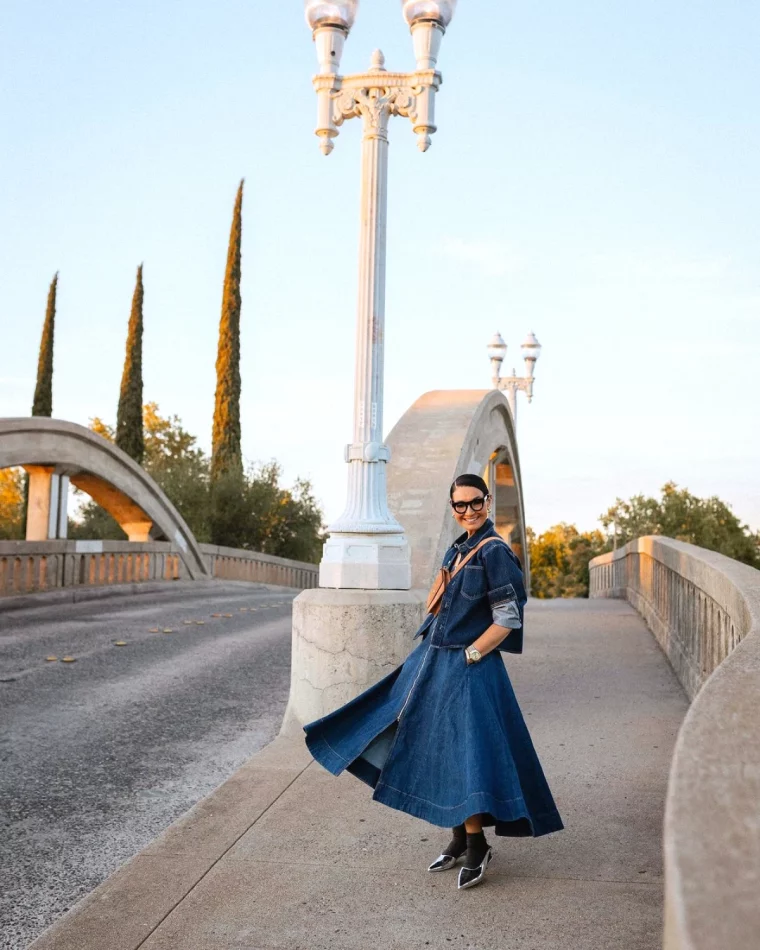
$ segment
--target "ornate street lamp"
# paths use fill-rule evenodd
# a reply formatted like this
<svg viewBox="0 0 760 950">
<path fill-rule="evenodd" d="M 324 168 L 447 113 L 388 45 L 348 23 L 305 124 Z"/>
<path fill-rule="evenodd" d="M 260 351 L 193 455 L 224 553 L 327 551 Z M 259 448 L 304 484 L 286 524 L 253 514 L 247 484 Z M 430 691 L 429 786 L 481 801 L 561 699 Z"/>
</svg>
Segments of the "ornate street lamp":
<svg viewBox="0 0 760 950">
<path fill-rule="evenodd" d="M 526 393 L 528 402 L 532 402 L 535 364 L 540 354 L 542 348 L 532 330 L 521 346 L 522 353 L 526 368 L 526 377 L 518 377 L 514 368 L 510 377 L 500 377 L 501 365 L 507 353 L 507 346 L 500 334 L 495 333 L 488 345 L 487 349 L 492 368 L 492 381 L 494 388 L 505 391 L 512 415 L 513 421 L 516 427 L 516 393 L 521 390 Z"/>
<path fill-rule="evenodd" d="M 410 555 L 403 529 L 387 508 L 386 467 L 391 454 L 383 441 L 383 383 L 388 147 L 388 121 L 393 114 L 410 118 L 421 152 L 428 150 L 434 130 L 434 100 L 442 80 L 435 68 L 441 40 L 453 14 L 457 0 L 402 0 L 402 11 L 411 31 L 417 68 L 411 73 L 388 72 L 382 52 L 376 50 L 367 73 L 345 76 L 338 75 L 342 51 L 357 12 L 358 0 L 335 2 L 306 0 L 306 18 L 316 45 L 319 71 L 313 80 L 318 102 L 318 121 L 316 131 L 323 154 L 331 153 L 342 122 L 355 117 L 363 120 L 357 332 L 353 442 L 346 447 L 345 459 L 348 464 L 348 501 L 342 515 L 330 528 L 320 567 L 320 587 L 375 589 L 409 589 L 411 585 Z"/>
</svg>

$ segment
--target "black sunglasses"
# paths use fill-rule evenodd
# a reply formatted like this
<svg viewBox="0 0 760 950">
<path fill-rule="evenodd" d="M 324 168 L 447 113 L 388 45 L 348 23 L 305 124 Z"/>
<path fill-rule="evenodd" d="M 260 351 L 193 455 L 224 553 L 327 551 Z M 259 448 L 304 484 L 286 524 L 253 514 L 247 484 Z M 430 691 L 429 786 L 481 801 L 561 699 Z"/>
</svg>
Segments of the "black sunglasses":
<svg viewBox="0 0 760 950">
<path fill-rule="evenodd" d="M 468 501 L 450 501 L 450 504 L 455 511 L 459 514 L 464 514 L 469 506 L 473 512 L 480 512 L 483 508 L 489 496 L 480 496 Z"/>
</svg>

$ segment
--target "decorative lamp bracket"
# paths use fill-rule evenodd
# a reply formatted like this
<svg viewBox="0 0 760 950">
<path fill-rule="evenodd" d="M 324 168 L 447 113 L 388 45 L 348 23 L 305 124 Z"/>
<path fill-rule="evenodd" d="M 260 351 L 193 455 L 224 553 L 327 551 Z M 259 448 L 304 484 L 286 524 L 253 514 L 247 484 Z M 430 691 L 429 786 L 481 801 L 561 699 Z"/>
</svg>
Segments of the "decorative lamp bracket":
<svg viewBox="0 0 760 950">
<path fill-rule="evenodd" d="M 333 147 L 333 141 L 344 121 L 356 117 L 364 118 L 365 131 L 387 138 L 387 121 L 390 116 L 395 115 L 409 118 L 418 139 L 418 148 L 424 152 L 431 144 L 431 136 L 436 130 L 434 115 L 435 94 L 442 83 L 442 74 L 431 68 L 408 73 L 388 72 L 385 68 L 383 54 L 376 50 L 370 71 L 343 77 L 329 74 L 318 74 L 312 80 L 318 99 L 318 124 L 316 135 L 320 138 L 322 151 L 328 155 Z"/>
</svg>

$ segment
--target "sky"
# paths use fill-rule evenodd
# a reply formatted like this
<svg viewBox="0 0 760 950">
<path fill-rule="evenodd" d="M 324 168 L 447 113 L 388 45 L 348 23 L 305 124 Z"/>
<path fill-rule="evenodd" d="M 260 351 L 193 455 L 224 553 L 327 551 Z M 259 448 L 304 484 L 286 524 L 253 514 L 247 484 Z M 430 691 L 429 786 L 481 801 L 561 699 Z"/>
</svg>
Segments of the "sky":
<svg viewBox="0 0 760 950">
<path fill-rule="evenodd" d="M 503 370 L 522 369 L 518 346 L 532 329 L 542 344 L 532 404 L 520 398 L 517 417 L 527 522 L 540 532 L 562 520 L 589 531 L 617 497 L 656 493 L 669 479 L 701 496 L 718 495 L 753 529 L 760 529 L 760 386 L 760 111 L 760 6 L 753 0 L 584 0 L 529 3 L 461 0 L 442 44 L 436 132 L 429 152 L 420 154 L 408 119 L 391 120 L 384 419 L 386 432 L 423 392 L 490 387 L 486 344 L 497 329 L 510 347 Z M 343 447 L 351 439 L 361 126 L 346 122 L 329 157 L 321 156 L 316 136 L 315 54 L 299 0 L 193 0 L 107 4 L 93 0 L 5 0 L 0 59 L 0 416 L 29 414 L 48 282 L 59 271 L 53 416 L 85 424 L 94 416 L 114 421 L 135 268 L 145 262 L 144 395 L 210 447 L 216 346 L 226 251 L 235 191 L 245 177 L 242 272 L 242 427 L 247 461 L 280 460 L 286 482 L 309 477 L 330 521 L 342 513 L 346 481 Z M 393 71 L 414 68 L 410 38 L 396 0 L 363 0 L 341 64 L 344 73 L 365 71 L 377 46 Z"/>
</svg>

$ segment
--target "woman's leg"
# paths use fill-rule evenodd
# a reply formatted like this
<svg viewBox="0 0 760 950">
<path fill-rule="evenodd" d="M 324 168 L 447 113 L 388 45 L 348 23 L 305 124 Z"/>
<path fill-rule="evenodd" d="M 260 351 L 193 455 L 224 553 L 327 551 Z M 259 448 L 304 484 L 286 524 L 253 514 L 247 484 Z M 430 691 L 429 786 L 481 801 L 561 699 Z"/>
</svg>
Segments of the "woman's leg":
<svg viewBox="0 0 760 950">
<path fill-rule="evenodd" d="M 465 852 L 467 847 L 467 834 L 463 823 L 452 828 L 453 838 L 441 854 L 428 868 L 429 871 L 436 871 L 445 870 L 455 865 L 458 858 L 462 856 Z"/>
<path fill-rule="evenodd" d="M 458 888 L 470 887 L 481 881 L 490 857 L 486 860 L 490 852 L 490 848 L 483 832 L 481 814 L 471 816 L 465 821 L 466 835 L 466 848 L 463 865 L 460 869 L 458 883 Z"/>
</svg>

